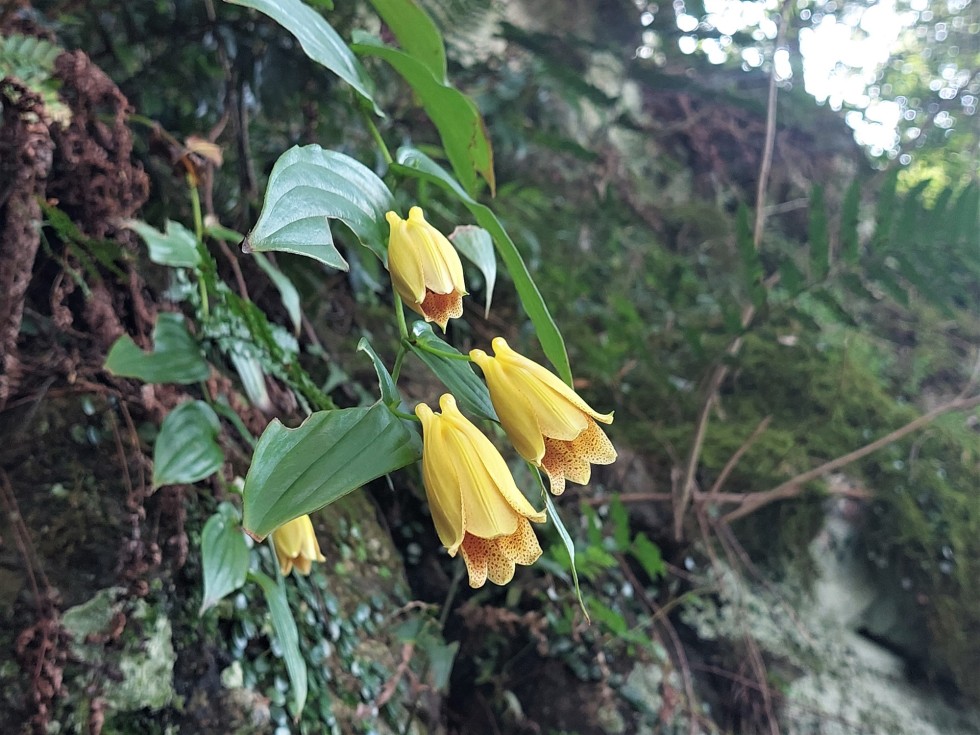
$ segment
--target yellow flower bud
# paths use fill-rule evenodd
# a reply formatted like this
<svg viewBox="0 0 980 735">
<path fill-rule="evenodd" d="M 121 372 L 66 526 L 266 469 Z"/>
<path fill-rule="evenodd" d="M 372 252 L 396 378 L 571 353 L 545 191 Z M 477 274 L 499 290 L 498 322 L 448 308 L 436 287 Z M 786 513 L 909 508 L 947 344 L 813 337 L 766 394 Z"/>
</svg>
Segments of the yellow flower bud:
<svg viewBox="0 0 980 735">
<path fill-rule="evenodd" d="M 411 207 L 407 221 L 391 210 L 385 215 L 390 227 L 388 266 L 395 289 L 404 302 L 428 322 L 435 322 L 445 331 L 448 320 L 462 316 L 462 298 L 466 293 L 461 262 L 458 254 L 446 237 L 425 220 L 421 207 Z"/>
<path fill-rule="evenodd" d="M 529 521 L 544 522 L 546 513 L 536 511 L 517 487 L 507 464 L 492 443 L 458 410 L 454 397 L 445 393 L 440 400 L 441 414 L 436 414 L 424 403 L 414 409 L 423 427 L 422 477 L 437 533 L 452 557 L 461 552 L 468 571 L 470 587 L 482 587 L 487 579 L 500 585 L 510 582 L 515 572 L 515 564 L 530 565 L 541 556 L 541 549 Z"/>
<path fill-rule="evenodd" d="M 564 492 L 566 479 L 582 484 L 588 483 L 591 476 L 591 464 L 611 464 L 617 457 L 617 452 L 597 422 L 612 424 L 613 414 L 599 414 L 563 382 L 545 368 L 511 349 L 503 338 L 498 337 L 491 342 L 496 356 L 492 357 L 481 350 L 471 350 L 470 357 L 483 371 L 494 407 L 503 427 L 520 455 L 540 468 L 548 475 L 552 494 L 559 495 Z"/>
<path fill-rule="evenodd" d="M 304 515 L 282 525 L 272 533 L 272 539 L 274 550 L 279 561 L 282 574 L 287 575 L 295 568 L 298 573 L 308 576 L 313 561 L 324 562 L 325 558 L 322 554 L 309 515 Z"/>
</svg>

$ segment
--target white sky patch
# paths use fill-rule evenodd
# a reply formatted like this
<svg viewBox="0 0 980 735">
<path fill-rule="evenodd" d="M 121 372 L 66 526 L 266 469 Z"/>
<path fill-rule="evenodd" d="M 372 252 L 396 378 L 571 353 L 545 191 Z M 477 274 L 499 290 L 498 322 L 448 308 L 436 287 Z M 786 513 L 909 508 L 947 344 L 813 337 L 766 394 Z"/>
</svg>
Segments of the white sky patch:
<svg viewBox="0 0 980 735">
<path fill-rule="evenodd" d="M 908 11 L 898 12 L 895 0 L 880 0 L 875 5 L 861 9 L 852 7 L 824 16 L 811 25 L 800 30 L 799 39 L 803 60 L 805 89 L 821 104 L 828 104 L 837 111 L 846 105 L 863 111 L 853 111 L 844 118 L 855 131 L 855 139 L 862 145 L 869 146 L 874 154 L 895 150 L 898 144 L 897 127 L 902 111 L 897 103 L 872 98 L 869 94 L 883 65 L 887 62 L 903 31 L 919 17 L 929 13 L 929 0 L 911 0 Z M 721 34 L 720 38 L 701 38 L 695 35 L 700 24 L 698 18 L 684 12 L 683 0 L 674 0 L 678 28 L 686 34 L 678 40 L 679 49 L 687 55 L 701 49 L 710 63 L 723 64 L 733 52 L 731 35 L 751 29 L 752 37 L 759 41 L 776 39 L 777 27 L 773 19 L 778 12 L 777 0 L 704 0 L 705 20 Z M 778 79 L 787 80 L 792 77 L 789 55 L 785 49 L 778 49 L 773 58 Z M 757 48 L 747 48 L 739 51 L 744 68 L 760 68 L 765 60 Z M 809 9 L 800 13 L 805 22 L 809 17 Z M 950 68 L 950 77 L 956 76 L 961 70 Z M 951 88 L 963 80 L 949 79 Z M 652 21 L 652 16 L 641 20 L 647 25 Z"/>
</svg>

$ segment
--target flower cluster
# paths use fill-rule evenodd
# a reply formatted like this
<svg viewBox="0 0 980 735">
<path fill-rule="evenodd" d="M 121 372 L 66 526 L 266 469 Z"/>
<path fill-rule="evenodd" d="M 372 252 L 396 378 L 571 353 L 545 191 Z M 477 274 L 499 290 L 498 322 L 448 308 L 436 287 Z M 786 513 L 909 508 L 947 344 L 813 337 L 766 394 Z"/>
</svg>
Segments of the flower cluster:
<svg viewBox="0 0 980 735">
<path fill-rule="evenodd" d="M 516 564 L 531 565 L 542 553 L 530 522 L 544 523 L 545 513 L 534 509 L 517 486 L 503 457 L 485 435 L 460 412 L 452 395 L 446 393 L 439 399 L 441 413 L 435 413 L 423 402 L 415 410 L 423 429 L 422 477 L 437 533 L 452 557 L 461 552 L 473 587 L 481 587 L 487 579 L 502 586 L 513 578 Z M 612 423 L 612 414 L 599 414 L 549 370 L 511 349 L 500 336 L 492 341 L 494 357 L 481 350 L 472 350 L 468 357 L 482 369 L 499 421 L 519 454 L 547 474 L 552 494 L 562 494 L 567 480 L 582 484 L 589 482 L 592 464 L 608 464 L 616 460 L 616 451 L 599 425 Z M 406 221 L 391 211 L 385 216 L 391 227 L 387 262 L 396 293 L 414 311 L 445 330 L 449 319 L 462 316 L 462 297 L 466 295 L 460 258 L 447 238 L 426 221 L 420 207 L 412 207 Z"/>
</svg>

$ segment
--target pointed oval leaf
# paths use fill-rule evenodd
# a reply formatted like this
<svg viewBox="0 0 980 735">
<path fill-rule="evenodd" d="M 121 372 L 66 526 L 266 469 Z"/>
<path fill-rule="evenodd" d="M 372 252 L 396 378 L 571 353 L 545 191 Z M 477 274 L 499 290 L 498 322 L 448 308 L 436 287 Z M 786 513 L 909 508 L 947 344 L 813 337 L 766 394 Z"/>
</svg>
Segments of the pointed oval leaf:
<svg viewBox="0 0 980 735">
<path fill-rule="evenodd" d="M 121 336 L 113 345 L 106 358 L 104 368 L 113 375 L 138 379 L 152 383 L 168 383 L 191 384 L 207 379 L 211 369 L 203 356 L 199 345 L 187 329 L 182 315 L 169 312 L 160 312 L 153 333 L 154 349 L 149 354 L 140 349 L 128 335 Z"/>
<path fill-rule="evenodd" d="M 331 267 L 347 271 L 348 265 L 335 247 L 328 220 L 337 219 L 346 224 L 361 242 L 385 262 L 387 249 L 387 227 L 384 214 L 395 207 L 393 197 L 382 181 L 369 169 L 350 157 L 313 144 L 288 150 L 277 161 L 270 176 L 262 210 L 255 226 L 245 239 L 242 247 L 247 251 L 279 251 L 295 253 L 316 259 Z"/>
<path fill-rule="evenodd" d="M 487 387 L 477 375 L 468 360 L 455 358 L 454 356 L 464 357 L 461 353 L 436 335 L 428 323 L 417 320 L 412 327 L 414 341 L 411 345 L 412 352 L 443 382 L 446 387 L 456 398 L 465 410 L 482 418 L 498 421 Z"/>
<path fill-rule="evenodd" d="M 442 36 L 433 20 L 415 0 L 369 0 L 375 9 L 394 34 L 403 50 L 416 59 L 427 68 L 436 80 L 445 83 L 447 69 L 445 48 Z"/>
<path fill-rule="evenodd" d="M 219 470 L 224 460 L 223 452 L 215 440 L 220 430 L 219 418 L 204 401 L 195 400 L 181 404 L 171 411 L 165 419 L 154 446 L 153 489 L 170 484 L 188 484 L 204 479 Z"/>
<path fill-rule="evenodd" d="M 180 223 L 167 220 L 165 226 L 165 232 L 161 232 L 144 222 L 136 220 L 127 220 L 122 225 L 133 230 L 146 242 L 151 262 L 174 267 L 195 267 L 200 264 L 201 259 L 196 236 Z"/>
<path fill-rule="evenodd" d="M 295 429 L 286 428 L 277 419 L 270 423 L 258 441 L 244 487 L 244 528 L 256 539 L 263 538 L 280 525 L 299 516 L 319 509 L 376 478 L 389 473 L 419 459 L 421 455 L 421 443 L 417 432 L 411 430 L 384 405 L 377 404 L 369 408 L 352 408 L 315 412 Z"/>
<path fill-rule="evenodd" d="M 306 662 L 300 649 L 298 629 L 287 599 L 284 581 L 281 577 L 278 582 L 259 571 L 249 573 L 249 578 L 255 581 L 262 589 L 269 609 L 273 628 L 283 655 L 291 685 L 290 690 L 292 697 L 292 712 L 294 719 L 298 719 L 305 705 L 308 691 L 308 672 Z"/>
<path fill-rule="evenodd" d="M 455 195 L 470 211 L 478 223 L 491 234 L 496 248 L 513 281 L 525 311 L 533 324 L 545 354 L 554 366 L 557 373 L 567 384 L 572 385 L 572 376 L 563 339 L 540 293 L 529 272 L 517 247 L 493 212 L 489 208 L 470 197 L 448 173 L 432 160 L 416 149 L 404 146 L 396 154 L 398 163 L 392 165 L 392 169 L 402 174 L 434 183 Z"/>
<path fill-rule="evenodd" d="M 213 606 L 224 597 L 242 587 L 246 579 L 249 566 L 249 551 L 248 544 L 239 524 L 239 514 L 234 505 L 226 501 L 219 504 L 218 512 L 210 517 L 203 529 L 201 547 L 204 591 L 199 616 Z"/>
<path fill-rule="evenodd" d="M 303 50 L 308 57 L 338 75 L 373 105 L 376 114 L 384 116 L 373 97 L 374 84 L 361 63 L 330 24 L 316 11 L 299 0 L 225 0 L 230 3 L 252 8 L 270 17 L 292 34 L 299 42 Z"/>
<path fill-rule="evenodd" d="M 470 194 L 476 194 L 480 175 L 490 185 L 491 194 L 495 189 L 492 149 L 482 117 L 472 99 L 436 78 L 424 63 L 402 51 L 383 45 L 379 40 L 362 33 L 355 36 L 357 42 L 351 46 L 359 54 L 375 56 L 387 62 L 403 77 L 417 95 L 426 113 L 438 130 L 447 156 L 456 175 Z"/>
<path fill-rule="evenodd" d="M 493 245 L 493 240 L 489 232 L 481 227 L 471 226 L 461 226 L 456 228 L 449 238 L 460 253 L 478 267 L 484 276 L 486 293 L 485 317 L 489 316 L 496 276 L 496 260 Z"/>
</svg>

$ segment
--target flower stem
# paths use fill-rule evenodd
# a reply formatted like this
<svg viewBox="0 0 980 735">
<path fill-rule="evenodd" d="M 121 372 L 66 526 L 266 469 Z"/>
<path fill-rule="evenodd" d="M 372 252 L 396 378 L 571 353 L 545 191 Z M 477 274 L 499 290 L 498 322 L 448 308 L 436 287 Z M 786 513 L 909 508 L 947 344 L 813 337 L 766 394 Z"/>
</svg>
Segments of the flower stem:
<svg viewBox="0 0 980 735">
<path fill-rule="evenodd" d="M 369 111 L 362 105 L 361 112 L 366 124 L 373 138 L 378 146 L 387 165 L 393 164 L 394 160 L 385 142 L 373 120 Z"/>
<path fill-rule="evenodd" d="M 203 248 L 203 221 L 200 197 L 196 182 L 189 172 L 186 178 L 189 188 L 193 215 L 195 234 L 197 242 L 198 248 Z M 207 288 L 203 278 L 198 273 L 198 286 L 200 294 L 202 315 L 205 320 L 209 317 L 209 304 Z"/>
<path fill-rule="evenodd" d="M 420 341 L 413 340 L 412 343 L 416 348 L 434 355 L 448 359 L 472 362 L 471 358 L 466 354 L 455 352 L 447 352 L 431 347 Z"/>
</svg>

